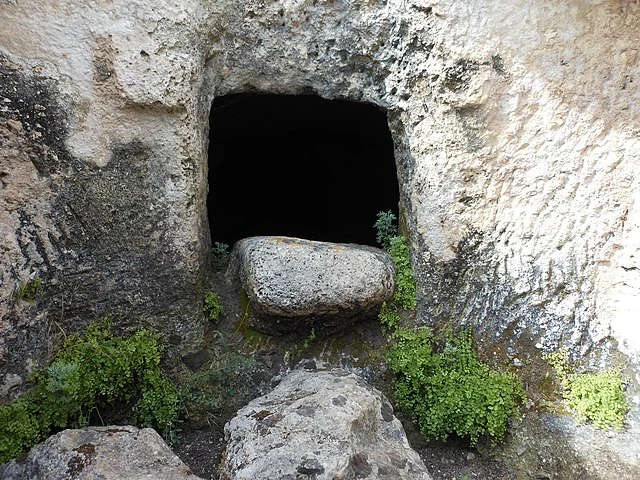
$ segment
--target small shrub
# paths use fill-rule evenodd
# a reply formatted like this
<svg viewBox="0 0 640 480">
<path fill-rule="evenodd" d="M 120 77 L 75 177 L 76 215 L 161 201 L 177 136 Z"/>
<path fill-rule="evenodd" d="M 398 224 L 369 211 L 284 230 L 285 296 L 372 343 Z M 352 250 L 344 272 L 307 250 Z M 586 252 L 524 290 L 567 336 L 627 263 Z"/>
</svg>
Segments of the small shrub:
<svg viewBox="0 0 640 480">
<path fill-rule="evenodd" d="M 629 408 L 625 394 L 625 384 L 619 371 L 606 371 L 597 373 L 576 374 L 571 378 L 568 390 L 565 394 L 568 406 L 575 411 L 580 421 L 592 421 L 596 427 L 605 430 L 611 427 L 620 430 L 623 426 L 626 414 Z"/>
<path fill-rule="evenodd" d="M 378 219 L 374 225 L 377 232 L 376 238 L 378 242 L 389 254 L 394 264 L 395 270 L 395 288 L 393 301 L 384 303 L 378 317 L 382 324 L 391 331 L 399 325 L 400 315 L 400 310 L 413 311 L 417 309 L 417 301 L 416 282 L 411 263 L 411 253 L 405 237 L 397 234 L 396 218 L 393 212 L 378 212 Z"/>
<path fill-rule="evenodd" d="M 8 405 L 0 406 L 0 464 L 5 463 L 15 456 L 19 455 L 22 451 L 31 447 L 43 439 L 42 427 L 32 406 L 26 399 L 21 398 Z"/>
<path fill-rule="evenodd" d="M 84 337 L 73 336 L 69 338 L 50 366 L 37 371 L 31 376 L 32 388 L 16 402 L 0 407 L 0 463 L 6 462 L 43 439 L 58 429 L 83 427 L 89 424 L 93 416 L 103 414 L 118 405 L 133 405 L 134 419 L 142 426 L 151 426 L 158 429 L 161 433 L 168 434 L 176 425 L 181 408 L 177 389 L 162 374 L 159 367 L 161 351 L 156 335 L 147 330 L 140 330 L 129 337 L 114 337 L 110 320 L 106 318 L 91 325 Z"/>
<path fill-rule="evenodd" d="M 44 293 L 44 289 L 42 281 L 39 277 L 37 277 L 24 283 L 19 284 L 16 288 L 14 292 L 14 298 L 20 300 L 30 303 L 32 303 Z"/>
<path fill-rule="evenodd" d="M 212 246 L 212 260 L 213 268 L 217 271 L 222 270 L 225 266 L 228 260 L 229 254 L 229 245 L 224 243 L 218 242 L 214 242 Z"/>
<path fill-rule="evenodd" d="M 391 238 L 397 235 L 396 216 L 391 210 L 386 212 L 378 212 L 376 221 L 374 225 L 376 232 L 376 240 L 383 249 L 388 249 L 390 244 Z"/>
<path fill-rule="evenodd" d="M 176 441 L 176 435 L 178 431 L 179 416 L 182 411 L 182 398 L 178 389 L 159 371 L 149 371 L 143 378 L 143 382 L 141 386 L 141 397 L 133 408 L 133 421 L 137 426 L 156 428 L 171 442 Z"/>
<path fill-rule="evenodd" d="M 216 292 L 212 290 L 205 295 L 204 306 L 204 310 L 206 314 L 211 321 L 218 321 L 222 312 L 223 308 L 221 298 Z"/>
<path fill-rule="evenodd" d="M 383 302 L 381 309 L 379 313 L 378 318 L 382 325 L 386 328 L 388 332 L 392 332 L 396 330 L 399 326 L 400 317 L 395 304 L 392 302 Z"/>
<path fill-rule="evenodd" d="M 291 362 L 292 358 L 292 354 L 290 350 L 286 350 L 284 353 L 283 358 L 284 363 L 288 365 Z"/>
<path fill-rule="evenodd" d="M 390 367 L 396 375 L 394 382 L 396 399 L 399 406 L 409 414 L 426 437 L 444 440 L 452 433 L 469 439 L 475 445 L 481 436 L 489 435 L 494 442 L 502 440 L 506 432 L 508 418 L 518 412 L 518 401 L 525 400 L 525 393 L 521 384 L 513 375 L 496 371 L 479 360 L 474 352 L 471 334 L 465 330 L 457 335 L 450 334 L 438 345 L 427 328 L 414 332 L 399 329 L 396 333 L 397 343 L 390 348 L 387 358 Z"/>
<path fill-rule="evenodd" d="M 316 337 L 315 329 L 313 327 L 310 331 L 309 335 L 304 340 L 302 348 L 305 350 L 309 348 L 314 341 L 315 341 Z"/>
<path fill-rule="evenodd" d="M 546 357 L 554 369 L 563 386 L 563 396 L 569 408 L 573 410 L 580 421 L 585 422 L 592 422 L 598 429 L 605 430 L 610 428 L 619 429 L 623 427 L 627 411 L 630 407 L 625 394 L 625 383 L 620 372 L 616 370 L 605 371 L 597 373 L 573 373 L 568 365 L 568 353 L 564 348 L 551 354 Z"/>
<path fill-rule="evenodd" d="M 242 392 L 242 383 L 238 380 L 249 373 L 253 364 L 253 360 L 243 357 L 236 353 L 230 352 L 215 358 L 213 362 L 204 370 L 191 374 L 187 379 L 181 389 L 181 393 L 189 416 L 193 418 L 218 411 L 226 401 L 237 398 Z"/>
</svg>

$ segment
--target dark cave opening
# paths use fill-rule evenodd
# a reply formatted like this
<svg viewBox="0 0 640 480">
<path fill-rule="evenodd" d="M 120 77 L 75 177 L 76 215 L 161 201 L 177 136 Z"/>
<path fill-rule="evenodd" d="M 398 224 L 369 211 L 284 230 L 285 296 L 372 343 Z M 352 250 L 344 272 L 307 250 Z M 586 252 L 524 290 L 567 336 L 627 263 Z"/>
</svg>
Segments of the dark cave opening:
<svg viewBox="0 0 640 480">
<path fill-rule="evenodd" d="M 208 215 L 212 241 L 232 245 L 242 238 L 258 235 L 280 235 L 334 242 L 376 245 L 374 225 L 378 211 L 392 211 L 397 215 L 399 194 L 392 138 L 387 123 L 385 111 L 373 105 L 346 101 L 327 100 L 308 95 L 233 94 L 216 98 L 212 105 L 210 121 Z"/>
</svg>

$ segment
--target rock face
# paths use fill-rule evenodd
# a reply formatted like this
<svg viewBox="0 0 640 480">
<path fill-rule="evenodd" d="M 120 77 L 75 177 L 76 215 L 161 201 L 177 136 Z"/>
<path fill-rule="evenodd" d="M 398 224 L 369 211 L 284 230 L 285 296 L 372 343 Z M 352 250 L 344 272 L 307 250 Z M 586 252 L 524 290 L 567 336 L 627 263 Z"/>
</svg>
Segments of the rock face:
<svg viewBox="0 0 640 480">
<path fill-rule="evenodd" d="M 626 366 L 636 413 L 640 407 L 640 338 L 637 319 L 640 308 L 640 81 L 640 5 L 637 1 L 581 0 L 412 0 L 320 2 L 313 0 L 240 1 L 180 0 L 131 0 L 124 9 L 119 2 L 97 2 L 89 11 L 82 0 L 54 1 L 0 1 L 0 334 L 0 391 L 11 397 L 34 366 L 45 362 L 60 338 L 108 312 L 158 328 L 178 351 L 202 338 L 200 290 L 210 273 L 210 232 L 206 212 L 208 115 L 213 98 L 230 92 L 313 93 L 326 98 L 370 102 L 386 109 L 395 147 L 403 224 L 410 237 L 420 289 L 418 321 L 434 323 L 447 319 L 475 326 L 486 356 L 519 364 L 520 375 L 533 386 L 548 367 L 541 356 L 563 346 L 586 367 L 600 369 L 617 364 Z M 37 277 L 43 279 L 43 296 L 33 304 L 10 299 L 15 286 Z M 640 427 L 633 423 L 633 438 L 640 443 Z M 548 453 L 540 446 L 541 464 Z"/>
<path fill-rule="evenodd" d="M 517 479 L 552 479 L 559 478 L 589 480 L 637 480 L 640 472 L 640 443 L 636 441 L 633 430 L 624 431 L 614 435 L 610 433 L 604 434 L 590 426 L 577 425 L 570 417 L 545 413 L 539 416 L 527 414 L 514 421 L 517 425 L 517 435 L 510 437 L 502 448 L 499 457 L 510 458 L 509 464 Z M 541 456 L 540 451 L 544 449 L 550 452 L 562 452 L 551 456 Z M 600 454 L 593 455 L 594 450 Z M 638 423 L 637 417 L 633 422 Z M 561 476 L 556 472 L 562 472 Z"/>
<path fill-rule="evenodd" d="M 392 260 L 384 251 L 373 248 L 357 245 L 310 241 L 288 237 L 252 237 L 237 242 L 232 252 L 226 275 L 228 279 L 241 286 L 247 296 L 251 310 L 251 326 L 266 333 L 279 333 L 295 331 L 307 331 L 312 327 L 319 333 L 332 332 L 345 327 L 359 319 L 365 319 L 375 315 L 384 301 L 392 297 L 394 289 L 394 269 Z"/>
<path fill-rule="evenodd" d="M 361 478 L 366 479 L 381 479 L 388 478 L 412 480 L 427 480 L 431 478 L 418 454 L 410 448 L 401 424 L 394 415 L 391 405 L 383 395 L 354 374 L 339 369 L 325 370 L 317 367 L 314 361 L 308 361 L 304 369 L 294 370 L 270 393 L 249 403 L 225 427 L 225 435 L 228 443 L 221 469 L 223 478 L 259 480 L 309 478 L 320 480 Z"/>
<path fill-rule="evenodd" d="M 111 427 L 92 427 L 74 430 L 66 430 L 51 437 L 30 451 L 26 459 L 9 463 L 0 474 L 2 480 L 78 480 L 99 478 L 105 480 L 139 480 L 145 478 L 163 480 L 198 480 L 171 450 L 153 429 L 140 429 L 129 426 L 113 426 Z"/>
</svg>

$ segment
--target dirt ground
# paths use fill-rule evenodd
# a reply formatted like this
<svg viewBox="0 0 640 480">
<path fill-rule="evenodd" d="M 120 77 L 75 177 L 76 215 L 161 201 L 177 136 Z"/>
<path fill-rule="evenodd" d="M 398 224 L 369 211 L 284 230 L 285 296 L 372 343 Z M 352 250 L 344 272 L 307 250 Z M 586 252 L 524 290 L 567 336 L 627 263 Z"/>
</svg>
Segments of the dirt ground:
<svg viewBox="0 0 640 480">
<path fill-rule="evenodd" d="M 350 370 L 362 376 L 380 390 L 389 396 L 391 375 L 387 370 L 382 357 L 383 348 L 387 341 L 377 319 L 366 321 L 335 336 L 326 338 L 313 338 L 307 332 L 296 336 L 278 338 L 263 336 L 247 327 L 247 310 L 236 290 L 218 275 L 213 287 L 223 300 L 224 312 L 218 324 L 211 325 L 209 352 L 201 354 L 205 359 L 219 355 L 220 349 L 216 339 L 225 338 L 225 348 L 235 350 L 254 359 L 256 364 L 250 375 L 245 375 L 244 385 L 239 385 L 234 405 L 227 405 L 226 412 L 213 415 L 195 425 L 185 425 L 179 443 L 174 446 L 174 451 L 195 474 L 206 479 L 218 479 L 218 466 L 225 447 L 224 434 L 224 425 L 234 413 L 251 399 L 266 393 L 272 387 L 271 378 L 284 373 L 303 358 L 317 358 Z M 427 442 L 399 412 L 395 413 L 403 423 L 411 444 L 420 455 L 434 480 L 468 480 L 475 479 L 512 480 L 516 477 L 502 464 L 490 458 L 484 457 L 476 450 L 463 441 Z M 207 367 L 205 362 L 200 368 Z"/>
</svg>

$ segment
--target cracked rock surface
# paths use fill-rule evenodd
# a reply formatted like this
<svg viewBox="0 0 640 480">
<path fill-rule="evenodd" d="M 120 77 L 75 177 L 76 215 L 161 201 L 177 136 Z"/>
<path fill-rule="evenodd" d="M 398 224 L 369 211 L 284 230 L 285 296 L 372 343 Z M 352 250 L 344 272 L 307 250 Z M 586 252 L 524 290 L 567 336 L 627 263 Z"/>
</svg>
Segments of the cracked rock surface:
<svg viewBox="0 0 640 480">
<path fill-rule="evenodd" d="M 109 426 L 65 430 L 53 436 L 31 450 L 25 459 L 12 461 L 0 471 L 0 477 L 4 480 L 87 480 L 91 479 L 112 480 L 138 480 L 146 478 L 160 480 L 200 480 L 189 469 L 171 450 L 157 433 L 151 428 L 140 429 L 129 426 Z"/>
<path fill-rule="evenodd" d="M 272 333 L 308 330 L 312 328 L 319 333 L 342 329 L 356 321 L 375 316 L 383 302 L 391 298 L 394 290 L 394 265 L 388 254 L 381 250 L 361 245 L 311 241 L 289 237 L 252 237 L 238 241 L 232 252 L 227 274 L 228 279 L 242 287 L 247 296 L 251 313 L 251 325 L 262 332 Z"/>
<path fill-rule="evenodd" d="M 250 402 L 225 427 L 227 450 L 221 466 L 222 479 L 291 479 L 311 477 L 320 480 L 361 478 L 366 479 L 432 480 L 423 462 L 409 444 L 400 421 L 395 417 L 390 403 L 382 394 L 356 375 L 340 369 L 326 369 L 310 359 L 300 368 L 289 373 L 272 392 Z"/>
</svg>

